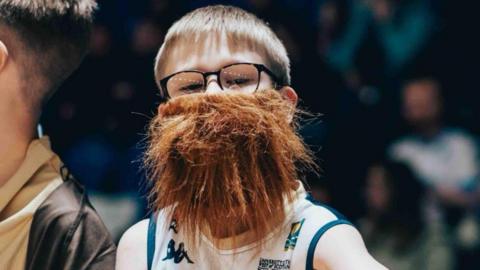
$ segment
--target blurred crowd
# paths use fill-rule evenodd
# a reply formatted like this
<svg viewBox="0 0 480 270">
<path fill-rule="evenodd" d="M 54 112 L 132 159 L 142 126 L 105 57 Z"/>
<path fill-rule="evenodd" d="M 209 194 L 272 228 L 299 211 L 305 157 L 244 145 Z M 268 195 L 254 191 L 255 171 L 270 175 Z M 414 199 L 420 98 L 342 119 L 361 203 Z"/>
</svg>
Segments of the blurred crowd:
<svg viewBox="0 0 480 270">
<path fill-rule="evenodd" d="M 141 158 L 146 125 L 162 101 L 153 78 L 153 60 L 169 26 L 185 13 L 200 6 L 219 3 L 239 6 L 266 20 L 287 47 L 292 67 L 292 84 L 301 99 L 300 106 L 320 116 L 304 122 L 300 132 L 315 152 L 323 172 L 305 176 L 314 196 L 336 208 L 356 223 L 374 257 L 392 269 L 479 269 L 480 233 L 480 157 L 477 137 L 480 133 L 480 96 L 475 55 L 479 47 L 473 35 L 480 19 L 472 4 L 465 1 L 429 0 L 270 0 L 193 1 L 161 0 L 129 1 L 125 0 L 102 0 L 93 31 L 91 51 L 80 68 L 52 99 L 44 113 L 42 121 L 45 132 L 52 138 L 53 146 L 76 176 L 91 191 L 92 199 L 114 235 L 118 237 L 123 230 L 147 214 L 146 195 L 147 183 L 141 169 Z"/>
</svg>

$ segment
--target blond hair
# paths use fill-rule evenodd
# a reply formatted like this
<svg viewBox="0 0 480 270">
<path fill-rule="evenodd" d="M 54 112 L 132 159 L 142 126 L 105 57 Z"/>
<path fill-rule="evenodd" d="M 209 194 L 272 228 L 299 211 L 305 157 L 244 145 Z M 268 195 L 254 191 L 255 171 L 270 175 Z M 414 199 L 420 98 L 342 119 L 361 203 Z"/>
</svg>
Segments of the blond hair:
<svg viewBox="0 0 480 270">
<path fill-rule="evenodd" d="M 278 78 L 281 85 L 290 85 L 290 62 L 285 48 L 280 40 L 264 21 L 258 18 L 254 15 L 239 8 L 231 6 L 215 5 L 197 9 L 185 15 L 171 26 L 166 35 L 165 40 L 158 53 L 155 62 L 155 77 L 158 87 L 162 90 L 159 82 L 162 78 L 167 59 L 175 47 L 182 43 L 198 44 L 198 46 L 204 46 L 205 40 L 213 35 L 218 37 L 226 36 L 228 44 L 231 49 L 248 49 L 257 52 L 262 56 L 266 56 L 266 64 Z"/>
</svg>

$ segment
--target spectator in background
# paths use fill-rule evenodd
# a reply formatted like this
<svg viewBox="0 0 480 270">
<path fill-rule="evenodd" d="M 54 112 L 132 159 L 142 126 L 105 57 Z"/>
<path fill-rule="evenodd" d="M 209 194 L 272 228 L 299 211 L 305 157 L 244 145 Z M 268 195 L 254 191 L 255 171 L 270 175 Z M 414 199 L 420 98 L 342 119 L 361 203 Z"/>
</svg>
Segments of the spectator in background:
<svg viewBox="0 0 480 270">
<path fill-rule="evenodd" d="M 339 73 L 342 84 L 333 89 L 316 75 L 310 77 L 316 80 L 309 84 L 318 86 L 307 94 L 309 104 L 315 104 L 314 108 L 321 108 L 327 128 L 326 137 L 322 150 L 327 185 L 331 195 L 333 205 L 348 215 L 359 217 L 361 213 L 361 199 L 357 191 L 362 187 L 360 176 L 373 158 L 385 149 L 394 129 L 395 121 L 393 111 L 394 98 L 392 89 L 397 89 L 397 78 L 415 59 L 428 43 L 432 30 L 433 16 L 426 1 L 420 0 L 394 1 L 396 0 L 346 1 L 323 0 L 319 1 L 317 25 L 317 50 L 325 59 L 326 66 L 334 71 L 329 74 Z M 322 98 L 313 99 L 314 93 Z M 303 59 L 302 67 L 306 66 Z"/>
<path fill-rule="evenodd" d="M 360 221 L 360 230 L 365 238 L 367 247 L 378 260 L 391 269 L 402 270 L 420 269 L 425 270 L 448 270 L 453 269 L 453 257 L 451 246 L 447 241 L 443 228 L 437 224 L 430 224 L 425 221 L 423 204 L 425 192 L 424 186 L 414 175 L 408 166 L 402 163 L 387 161 L 382 161 L 373 164 L 369 167 L 366 180 L 366 188 L 365 193 L 367 205 L 367 215 Z"/>
<path fill-rule="evenodd" d="M 408 124 L 412 129 L 412 133 L 396 141 L 389 149 L 389 153 L 392 158 L 406 162 L 412 167 L 414 172 L 433 194 L 430 200 L 430 222 L 447 222 L 453 233 L 457 233 L 458 244 L 471 249 L 478 244 L 478 223 L 475 219 L 474 209 L 479 207 L 480 187 L 478 183 L 479 171 L 478 149 L 475 140 L 470 134 L 463 130 L 450 128 L 444 125 L 442 120 L 443 102 L 439 82 L 431 78 L 422 78 L 409 81 L 403 89 L 403 114 Z"/>
<path fill-rule="evenodd" d="M 432 33 L 434 18 L 427 1 L 421 0 L 398 1 L 394 0 L 367 0 L 363 1 L 349 1 L 349 15 L 341 34 L 332 39 L 325 37 L 321 38 L 319 45 L 328 61 L 335 69 L 342 73 L 350 84 L 356 88 L 372 80 L 378 80 L 373 77 L 393 77 L 401 71 L 419 52 L 426 44 Z M 326 20 L 332 24 L 339 23 L 336 18 L 338 12 L 336 3 L 327 0 L 320 13 L 327 16 Z M 363 59 L 363 67 L 359 67 L 363 54 L 359 53 L 363 46 L 368 42 L 376 44 L 369 44 L 368 59 Z M 324 44 L 327 40 L 331 40 L 328 44 Z M 327 35 L 333 33 L 326 31 Z M 374 47 L 378 48 L 378 53 Z"/>
</svg>

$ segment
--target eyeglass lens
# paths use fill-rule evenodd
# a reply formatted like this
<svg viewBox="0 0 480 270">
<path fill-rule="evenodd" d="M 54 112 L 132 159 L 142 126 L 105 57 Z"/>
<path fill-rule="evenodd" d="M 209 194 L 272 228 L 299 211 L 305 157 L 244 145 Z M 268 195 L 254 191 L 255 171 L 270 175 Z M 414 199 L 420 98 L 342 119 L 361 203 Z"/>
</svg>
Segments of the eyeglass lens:
<svg viewBox="0 0 480 270">
<path fill-rule="evenodd" d="M 228 66 L 220 70 L 218 79 L 220 87 L 225 91 L 231 91 L 254 92 L 258 86 L 259 80 L 259 73 L 257 68 L 251 64 L 237 64 L 235 65 Z M 168 80 L 166 87 L 171 97 L 187 94 L 201 92 L 206 90 L 206 80 L 201 72 L 193 71 L 185 71 L 175 75 Z"/>
</svg>

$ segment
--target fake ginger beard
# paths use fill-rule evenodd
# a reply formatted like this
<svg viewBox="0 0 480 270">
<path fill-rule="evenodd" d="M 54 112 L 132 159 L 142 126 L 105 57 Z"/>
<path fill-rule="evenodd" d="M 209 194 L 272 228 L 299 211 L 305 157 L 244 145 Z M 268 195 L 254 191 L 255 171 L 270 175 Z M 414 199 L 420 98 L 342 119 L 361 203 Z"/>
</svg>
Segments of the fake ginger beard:
<svg viewBox="0 0 480 270">
<path fill-rule="evenodd" d="M 200 231 L 210 231 L 214 237 L 233 237 L 239 233 L 236 225 L 240 224 L 253 232 L 256 241 L 260 241 L 279 224 L 272 224 L 272 220 L 283 222 L 285 217 L 284 202 L 286 198 L 290 203 L 293 199 L 292 191 L 297 185 L 297 171 L 303 169 L 314 169 L 315 165 L 310 152 L 296 132 L 295 115 L 296 109 L 275 90 L 265 90 L 252 94 L 232 93 L 210 94 L 193 94 L 177 97 L 159 106 L 159 113 L 150 123 L 148 148 L 144 161 L 153 185 L 150 197 L 154 209 L 172 209 L 167 213 L 170 218 L 174 217 L 189 241 L 197 241 Z"/>
</svg>

